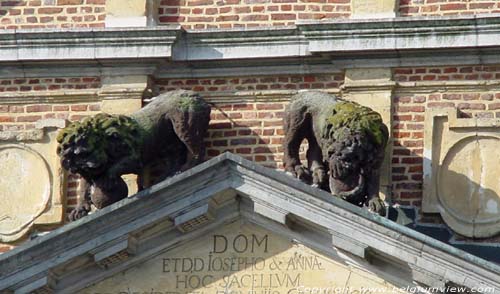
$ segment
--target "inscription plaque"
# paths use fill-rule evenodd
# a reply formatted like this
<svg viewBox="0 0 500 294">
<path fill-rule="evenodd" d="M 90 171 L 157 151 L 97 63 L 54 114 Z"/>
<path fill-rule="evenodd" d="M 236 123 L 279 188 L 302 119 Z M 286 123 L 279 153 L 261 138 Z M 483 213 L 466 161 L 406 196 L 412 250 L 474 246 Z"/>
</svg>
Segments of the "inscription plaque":
<svg viewBox="0 0 500 294">
<path fill-rule="evenodd" d="M 256 226 L 236 222 L 200 238 L 158 255 L 145 262 L 107 279 L 81 291 L 80 293 L 99 294 L 137 294 L 142 293 L 167 294 L 185 294 L 189 293 L 208 294 L 293 294 L 305 293 L 314 288 L 327 289 L 320 293 L 377 293 L 399 293 L 398 288 L 374 274 L 356 266 L 343 264 L 342 262 Z"/>
</svg>

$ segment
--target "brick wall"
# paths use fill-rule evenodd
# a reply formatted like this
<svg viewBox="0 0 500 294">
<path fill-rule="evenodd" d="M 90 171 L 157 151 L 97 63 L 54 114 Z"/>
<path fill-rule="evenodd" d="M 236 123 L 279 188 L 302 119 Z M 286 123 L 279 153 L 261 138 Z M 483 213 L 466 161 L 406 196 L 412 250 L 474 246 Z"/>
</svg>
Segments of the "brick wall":
<svg viewBox="0 0 500 294">
<path fill-rule="evenodd" d="M 500 2 L 496 0 L 421 0 L 399 0 L 399 16 L 417 16 L 440 15 L 467 15 L 489 13 L 500 13 Z"/>
<path fill-rule="evenodd" d="M 227 151 L 238 154 L 250 160 L 255 161 L 272 168 L 282 168 L 282 153 L 283 125 L 282 121 L 285 107 L 289 102 L 282 99 L 273 101 L 271 95 L 269 101 L 257 101 L 230 103 L 216 103 L 212 108 L 211 119 L 208 137 L 206 141 L 208 159 Z M 235 78 L 201 79 L 162 79 L 154 81 L 159 92 L 182 88 L 199 92 L 203 96 L 211 96 L 217 98 L 217 94 L 232 93 L 236 91 L 296 90 L 305 89 L 338 90 L 344 79 L 342 74 L 306 76 L 301 75 L 270 77 L 271 76 Z"/>
<path fill-rule="evenodd" d="M 85 89 L 100 88 L 100 77 L 78 77 L 64 78 L 60 78 L 28 78 L 6 79 L 0 79 L 0 92 L 20 92 L 37 91 L 54 90 L 77 89 Z"/>
<path fill-rule="evenodd" d="M 159 10 L 159 22 L 162 24 L 181 23 L 185 28 L 192 29 L 223 28 L 248 27 L 253 27 L 275 25 L 292 25 L 298 20 L 303 20 L 337 18 L 346 18 L 350 16 L 350 0 L 161 0 Z"/>
<path fill-rule="evenodd" d="M 399 94 L 395 96 L 394 101 L 393 133 L 394 143 L 392 162 L 393 198 L 401 204 L 409 204 L 420 206 L 422 198 L 423 154 L 424 119 L 426 110 L 431 108 L 448 107 L 456 107 L 459 111 L 459 117 L 477 117 L 500 118 L 500 92 L 483 90 L 478 86 L 473 85 L 463 88 L 443 87 L 433 92 L 426 91 L 421 93 L 407 94 Z M 459 67 L 407 68 L 400 68 L 395 70 L 395 79 L 400 82 L 415 81 L 448 81 L 452 82 L 500 80 L 500 66 L 464 66 Z"/>
<path fill-rule="evenodd" d="M 0 0 L 0 29 L 21 29 L 44 28 L 58 28 L 81 27 L 104 27 L 105 13 L 105 0 L 20 0 L 16 1 L 10 0 Z"/>
</svg>

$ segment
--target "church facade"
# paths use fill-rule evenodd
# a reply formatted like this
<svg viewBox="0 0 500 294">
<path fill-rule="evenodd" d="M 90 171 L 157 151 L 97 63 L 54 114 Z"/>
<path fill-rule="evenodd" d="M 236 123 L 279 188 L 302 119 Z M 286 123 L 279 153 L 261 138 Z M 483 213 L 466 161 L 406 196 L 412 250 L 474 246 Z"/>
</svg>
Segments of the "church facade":
<svg viewBox="0 0 500 294">
<path fill-rule="evenodd" d="M 147 0 L 127 1 L 105 0 L 0 0 L 0 167 L 0 285 L 0 293 L 185 293 L 204 292 L 301 293 L 314 288 L 347 289 L 383 289 L 381 293 L 422 291 L 426 287 L 466 287 L 468 291 L 499 291 L 500 190 L 498 166 L 500 99 L 500 2 L 491 0 L 456 1 L 434 0 Z M 210 125 L 205 139 L 207 164 L 137 194 L 134 177 L 127 176 L 130 198 L 72 224 L 67 222 L 68 213 L 76 207 L 82 187 L 80 178 L 63 170 L 56 152 L 58 131 L 73 122 L 98 113 L 129 114 L 139 110 L 157 94 L 178 89 L 194 90 L 212 105 Z M 323 91 L 370 107 L 380 113 L 391 134 L 381 174 L 380 195 L 391 206 L 385 218 L 375 216 L 307 186 L 283 173 L 284 111 L 294 93 L 308 90 Z M 308 146 L 301 146 L 302 159 Z"/>
</svg>

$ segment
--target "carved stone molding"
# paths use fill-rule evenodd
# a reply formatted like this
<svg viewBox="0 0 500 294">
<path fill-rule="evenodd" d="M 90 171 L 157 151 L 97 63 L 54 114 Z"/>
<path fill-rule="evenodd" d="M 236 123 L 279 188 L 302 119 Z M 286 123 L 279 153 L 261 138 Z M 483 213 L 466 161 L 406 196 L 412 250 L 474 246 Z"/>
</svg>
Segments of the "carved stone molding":
<svg viewBox="0 0 500 294">
<path fill-rule="evenodd" d="M 427 111 L 424 144 L 424 187 L 423 212 L 434 213 L 440 213 L 444 220 L 455 232 L 468 237 L 490 237 L 500 233 L 500 172 L 497 168 L 500 164 L 500 158 L 498 151 L 500 147 L 500 137 L 499 133 L 500 119 L 487 119 L 479 118 L 457 119 L 457 110 L 453 108 L 446 108 Z"/>
<path fill-rule="evenodd" d="M 0 242 L 12 242 L 21 238 L 35 225 L 57 224 L 63 221 L 63 202 L 65 175 L 60 166 L 56 153 L 56 140 L 57 128 L 65 126 L 65 121 L 51 119 L 37 122 L 35 129 L 29 132 L 15 134 L 7 132 L 0 132 L 0 166 L 2 166 L 2 175 L 0 179 L 0 236 Z"/>
</svg>

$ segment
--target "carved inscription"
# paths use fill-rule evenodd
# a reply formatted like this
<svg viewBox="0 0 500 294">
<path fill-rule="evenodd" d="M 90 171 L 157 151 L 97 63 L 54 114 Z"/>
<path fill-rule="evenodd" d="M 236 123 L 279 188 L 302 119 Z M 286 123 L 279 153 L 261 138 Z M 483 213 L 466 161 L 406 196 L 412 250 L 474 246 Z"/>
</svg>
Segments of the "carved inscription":
<svg viewBox="0 0 500 294">
<path fill-rule="evenodd" d="M 311 289 L 329 289 L 320 293 L 335 293 L 348 288 L 348 294 L 369 294 L 378 292 L 366 291 L 367 286 L 383 290 L 390 285 L 377 276 L 358 269 L 352 269 L 342 263 L 283 237 L 253 225 L 245 225 L 234 223 L 197 239 L 180 245 L 156 256 L 152 259 L 105 280 L 80 292 L 88 294 L 246 294 L 301 294 L 310 293 Z M 364 292 L 360 292 L 364 286 Z"/>
<path fill-rule="evenodd" d="M 210 249 L 207 256 L 193 257 L 185 257 L 163 258 L 162 273 L 170 273 L 175 275 L 175 290 L 171 293 L 193 293 L 191 291 L 200 287 L 210 289 L 215 293 L 220 294 L 230 293 L 235 294 L 273 294 L 288 293 L 289 289 L 285 291 L 279 290 L 296 288 L 301 285 L 301 271 L 324 270 L 317 256 L 303 256 L 299 254 L 285 258 L 264 258 L 263 255 L 269 252 L 269 244 L 272 240 L 269 235 L 239 234 L 232 238 L 222 235 L 213 235 Z M 233 253 L 243 254 L 245 256 L 237 256 Z M 200 294 L 205 292 L 195 291 Z"/>
</svg>

